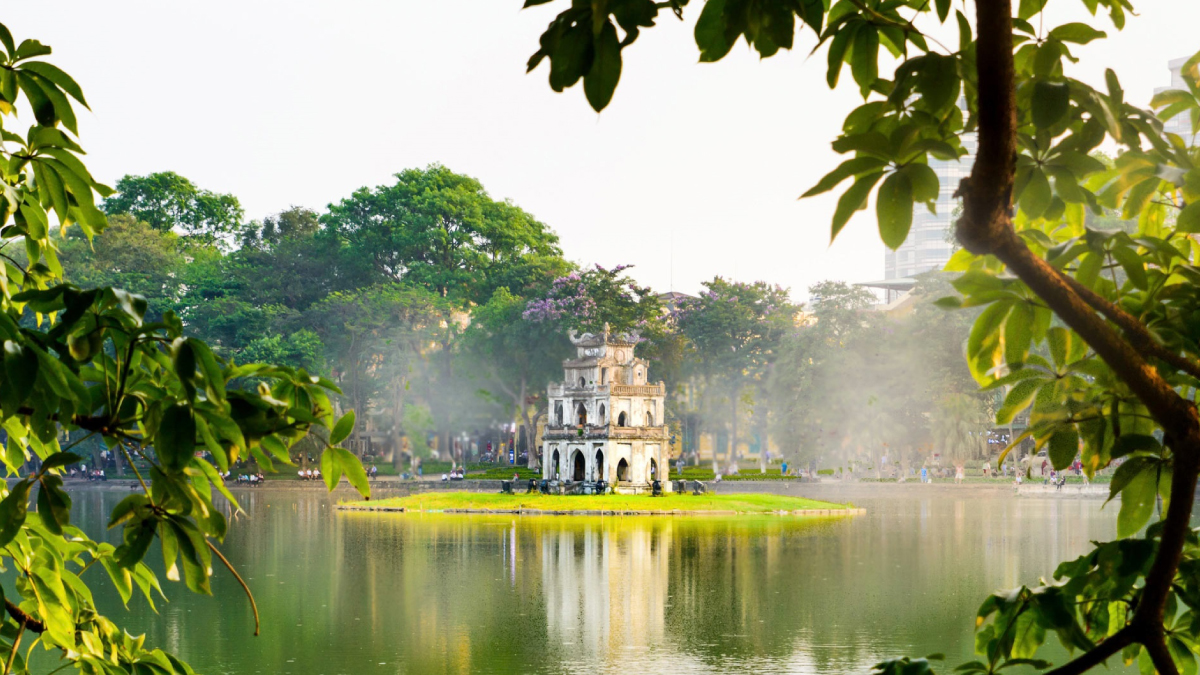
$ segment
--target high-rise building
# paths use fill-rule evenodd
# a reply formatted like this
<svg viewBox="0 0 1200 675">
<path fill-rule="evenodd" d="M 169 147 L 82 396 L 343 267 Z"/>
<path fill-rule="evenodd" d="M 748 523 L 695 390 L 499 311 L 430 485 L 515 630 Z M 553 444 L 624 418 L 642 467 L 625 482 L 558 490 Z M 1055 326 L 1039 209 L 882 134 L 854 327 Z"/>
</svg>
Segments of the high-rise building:
<svg viewBox="0 0 1200 675">
<path fill-rule="evenodd" d="M 1182 113 L 1172 118 L 1164 123 L 1164 131 L 1179 135 L 1184 141 L 1190 145 L 1195 143 L 1197 139 L 1193 137 L 1191 129 L 1191 121 L 1188 113 Z M 1187 91 L 1187 87 L 1182 76 L 1182 68 L 1188 57 L 1182 57 L 1168 62 L 1168 67 L 1171 74 L 1171 84 L 1167 87 L 1156 88 L 1155 94 L 1170 89 L 1179 89 Z"/>
<path fill-rule="evenodd" d="M 962 144 L 968 153 L 957 160 L 950 161 L 930 159 L 929 164 L 938 176 L 940 185 L 935 214 L 923 205 L 915 205 L 912 226 L 905 242 L 896 251 L 887 251 L 885 255 L 885 280 L 908 278 L 921 273 L 942 268 L 947 263 L 955 248 L 950 230 L 954 219 L 958 200 L 953 197 L 961 180 L 969 175 L 975 159 L 977 147 L 977 139 L 974 133 L 963 135 Z"/>
</svg>

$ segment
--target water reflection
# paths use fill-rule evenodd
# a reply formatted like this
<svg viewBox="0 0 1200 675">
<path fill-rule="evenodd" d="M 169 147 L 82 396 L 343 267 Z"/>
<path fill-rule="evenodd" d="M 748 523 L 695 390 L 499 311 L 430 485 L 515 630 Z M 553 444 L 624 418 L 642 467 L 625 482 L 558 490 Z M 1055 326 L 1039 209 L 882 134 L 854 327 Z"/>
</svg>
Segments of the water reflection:
<svg viewBox="0 0 1200 675">
<path fill-rule="evenodd" d="M 1060 561 L 1088 550 L 1090 540 L 1113 537 L 1115 509 L 1100 511 L 1098 501 L 1013 499 L 1008 494 L 857 499 L 869 514 L 851 519 L 743 518 L 598 518 L 339 513 L 318 493 L 251 491 L 241 496 L 248 514 L 234 524 L 226 550 L 254 588 L 263 616 L 264 636 L 252 639 L 252 617 L 234 582 L 219 574 L 213 586 L 219 600 L 188 595 L 178 584 L 167 584 L 171 601 L 158 616 L 132 602 L 127 624 L 148 634 L 149 641 L 180 653 L 205 673 L 494 673 L 697 672 L 862 673 L 882 657 L 943 651 L 960 660 L 970 656 L 973 612 L 990 589 L 1034 582 Z M 75 495 L 89 531 L 100 534 L 107 511 L 123 493 L 90 491 Z M 111 589 L 101 589 L 97 598 L 111 615 L 125 613 Z"/>
</svg>

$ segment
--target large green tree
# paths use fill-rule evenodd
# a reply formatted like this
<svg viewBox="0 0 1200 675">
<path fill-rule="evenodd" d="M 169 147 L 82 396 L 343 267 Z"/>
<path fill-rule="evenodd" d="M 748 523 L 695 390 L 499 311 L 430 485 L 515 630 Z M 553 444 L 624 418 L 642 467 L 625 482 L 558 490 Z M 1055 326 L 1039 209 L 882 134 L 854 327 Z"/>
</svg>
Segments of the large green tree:
<svg viewBox="0 0 1200 675">
<path fill-rule="evenodd" d="M 374 279 L 420 286 L 460 302 L 486 303 L 499 281 L 520 286 L 520 269 L 542 267 L 545 258 L 561 258 L 556 235 L 545 225 L 511 203 L 492 199 L 477 180 L 435 164 L 423 169 L 409 169 L 397 174 L 395 184 L 357 190 L 352 196 L 330 206 L 322 222 L 352 250 L 354 259 L 369 264 Z"/>
<path fill-rule="evenodd" d="M 952 304 L 983 307 L 966 345 L 968 365 L 982 387 L 1010 387 L 996 423 L 1030 408 L 1029 436 L 1046 448 L 1055 467 L 1066 467 L 1080 450 L 1089 474 L 1122 459 L 1112 482 L 1112 495 L 1121 497 L 1117 539 L 1059 567 L 1054 584 L 1022 587 L 987 598 L 977 615 L 979 658 L 958 671 L 988 673 L 1014 665 L 1049 666 L 1033 659 L 1049 633 L 1080 655 L 1052 671 L 1061 674 L 1086 671 L 1119 653 L 1148 672 L 1174 673 L 1195 671 L 1194 644 L 1200 628 L 1190 617 L 1200 606 L 1200 550 L 1189 524 L 1200 466 L 1200 414 L 1194 400 L 1200 385 L 1200 345 L 1190 318 L 1200 307 L 1198 253 L 1191 235 L 1200 230 L 1200 53 L 1182 66 L 1185 87 L 1156 94 L 1150 110 L 1127 101 L 1117 74 L 1109 69 L 1100 88 L 1065 74 L 1078 46 L 1107 36 L 1089 21 L 1055 25 L 1044 0 L 972 0 L 973 20 L 947 0 L 770 0 L 707 0 L 700 11 L 694 34 L 702 62 L 722 59 L 741 38 L 764 58 L 795 45 L 798 26 L 810 28 L 827 55 L 829 86 L 838 86 L 845 63 L 864 104 L 850 113 L 833 148 L 849 157 L 806 194 L 820 194 L 850 180 L 831 221 L 834 237 L 873 199 L 880 237 L 893 249 L 907 238 L 915 205 L 935 201 L 941 185 L 928 160 L 962 157 L 964 133 L 977 133 L 978 151 L 970 175 L 956 187 L 963 207 L 954 231 L 963 248 L 947 267 L 961 273 Z M 572 3 L 552 20 L 528 66 L 550 59 L 550 85 L 558 91 L 582 81 L 587 99 L 597 111 L 608 105 L 621 74 L 622 56 L 666 8 L 682 14 L 687 1 L 617 0 L 605 3 Z M 1135 233 L 1088 229 L 1085 213 L 1102 214 L 1107 207 L 1139 222 Z M 1132 12 L 1130 0 L 1083 0 L 1091 15 L 1103 10 L 1118 31 Z M 878 665 L 886 674 L 931 672 L 929 660 L 907 658 Z M 1163 120 L 1189 115 L 1188 137 L 1164 132 Z M 1107 141 L 1118 149 L 1112 168 L 1088 155 Z M 959 41 L 948 46 L 930 36 L 956 30 Z M 880 69 L 881 49 L 894 56 L 896 67 Z M 1154 518 L 1156 497 L 1164 501 L 1161 518 Z M 1124 277 L 1099 273 L 1120 267 Z"/>
<path fill-rule="evenodd" d="M 126 175 L 116 183 L 116 193 L 103 200 L 103 210 L 109 215 L 127 214 L 162 231 L 177 231 L 183 235 L 210 243 L 235 232 L 244 213 L 236 197 L 199 188 L 188 179 L 168 170 L 143 176 Z"/>
<path fill-rule="evenodd" d="M 787 290 L 764 282 L 747 283 L 730 281 L 717 277 L 704 283 L 704 290 L 696 297 L 681 300 L 670 317 L 690 348 L 690 354 L 709 419 L 727 419 L 729 426 L 727 459 L 732 463 L 738 460 L 739 422 L 746 408 L 755 410 L 757 419 L 766 421 L 769 398 L 766 389 L 782 338 L 794 329 L 799 308 L 791 302 Z M 760 440 L 767 446 L 767 424 L 759 424 Z M 717 398 L 723 399 L 726 415 L 721 415 L 715 404 Z M 759 454 L 765 460 L 766 452 Z"/>
</svg>

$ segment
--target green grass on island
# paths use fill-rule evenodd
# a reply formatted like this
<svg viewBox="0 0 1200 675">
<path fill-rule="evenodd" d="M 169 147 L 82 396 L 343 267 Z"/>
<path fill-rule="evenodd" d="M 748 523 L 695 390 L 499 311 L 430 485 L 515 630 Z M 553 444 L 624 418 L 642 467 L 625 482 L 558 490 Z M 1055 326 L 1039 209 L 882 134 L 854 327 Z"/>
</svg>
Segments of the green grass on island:
<svg viewBox="0 0 1200 675">
<path fill-rule="evenodd" d="M 411 511 L 443 511 L 452 509 L 574 511 L 666 511 L 762 513 L 816 509 L 840 510 L 850 508 L 846 505 L 788 496 L 765 494 L 711 494 L 698 496 L 670 494 L 659 498 L 646 495 L 591 495 L 565 496 L 534 494 L 507 495 L 496 493 L 442 492 L 438 491 L 372 501 L 346 502 L 348 506 L 376 507 L 401 507 Z"/>
</svg>

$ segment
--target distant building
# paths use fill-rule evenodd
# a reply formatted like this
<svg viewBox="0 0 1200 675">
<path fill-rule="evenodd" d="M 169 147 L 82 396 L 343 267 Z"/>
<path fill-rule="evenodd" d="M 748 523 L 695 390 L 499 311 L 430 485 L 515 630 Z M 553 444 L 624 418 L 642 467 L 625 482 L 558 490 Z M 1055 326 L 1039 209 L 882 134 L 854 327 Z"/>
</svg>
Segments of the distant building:
<svg viewBox="0 0 1200 675">
<path fill-rule="evenodd" d="M 1182 112 L 1164 123 L 1164 131 L 1176 134 L 1183 138 L 1189 145 L 1194 144 L 1197 140 L 1192 136 L 1190 115 Z M 1187 60 L 1186 56 L 1168 62 L 1168 66 L 1171 76 L 1171 82 L 1169 86 L 1156 88 L 1155 94 L 1171 89 L 1179 89 L 1187 91 L 1187 87 L 1182 76 L 1182 67 Z"/>
<path fill-rule="evenodd" d="M 968 154 L 955 161 L 936 160 L 930 157 L 929 164 L 939 178 L 940 185 L 935 214 L 920 204 L 915 206 L 912 226 L 906 241 L 896 251 L 886 251 L 884 280 L 894 280 L 914 277 L 920 273 L 943 268 L 955 250 L 949 234 L 958 200 L 953 197 L 961 180 L 969 175 L 976 156 L 977 140 L 974 132 L 963 136 L 962 143 Z"/>
<path fill-rule="evenodd" d="M 634 350 L 640 338 L 635 334 L 611 334 L 607 325 L 602 333 L 577 335 L 572 330 L 570 337 L 577 350 L 577 358 L 564 361 L 564 381 L 548 388 L 550 415 L 543 432 L 544 448 L 544 478 L 589 483 L 604 480 L 620 492 L 637 493 L 647 490 L 654 479 L 664 480 L 664 489 L 670 490 L 666 481 L 669 435 L 665 420 L 665 384 L 649 384 L 648 361 L 635 357 Z"/>
</svg>

